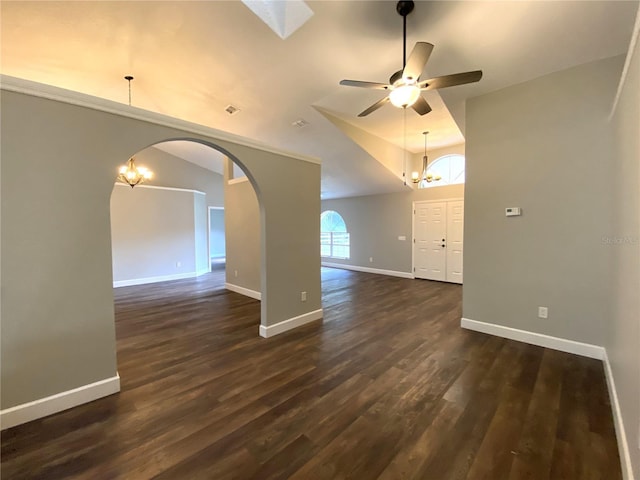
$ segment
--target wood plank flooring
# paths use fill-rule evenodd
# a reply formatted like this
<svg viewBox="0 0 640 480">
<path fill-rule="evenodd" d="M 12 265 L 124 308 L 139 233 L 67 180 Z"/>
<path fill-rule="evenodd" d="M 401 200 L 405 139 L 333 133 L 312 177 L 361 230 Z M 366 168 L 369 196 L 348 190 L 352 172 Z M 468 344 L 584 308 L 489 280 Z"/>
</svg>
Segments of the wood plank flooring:
<svg viewBox="0 0 640 480">
<path fill-rule="evenodd" d="M 121 393 L 2 432 L 1 469 L 2 479 L 299 479 L 409 479 L 432 480 L 479 479 L 620 479 L 621 471 L 602 362 L 460 329 L 461 286 L 332 269 L 322 269 L 324 320 L 269 339 L 258 337 L 260 302 L 223 289 L 222 273 L 216 272 L 195 279 L 115 289 L 118 367 L 122 383 Z"/>
</svg>

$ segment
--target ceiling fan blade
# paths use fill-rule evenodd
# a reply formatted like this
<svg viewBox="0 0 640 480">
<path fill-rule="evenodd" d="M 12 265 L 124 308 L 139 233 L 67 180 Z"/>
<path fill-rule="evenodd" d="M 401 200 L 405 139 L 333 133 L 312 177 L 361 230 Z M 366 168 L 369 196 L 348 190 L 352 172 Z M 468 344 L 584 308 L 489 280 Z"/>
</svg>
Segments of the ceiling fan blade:
<svg viewBox="0 0 640 480">
<path fill-rule="evenodd" d="M 419 96 L 415 103 L 411 107 L 420 115 L 424 115 L 430 112 L 432 109 L 428 103 L 423 96 Z"/>
<path fill-rule="evenodd" d="M 366 116 L 375 111 L 384 105 L 389 102 L 389 97 L 387 96 L 382 99 L 371 106 L 359 114 L 358 117 L 362 117 Z"/>
<path fill-rule="evenodd" d="M 482 71 L 470 71 L 472 72 L 467 72 L 442 76 L 422 81 L 418 84 L 422 90 L 432 90 L 454 86 L 476 82 L 482 78 Z"/>
<path fill-rule="evenodd" d="M 375 82 L 371 82 L 351 80 L 341 80 L 340 85 L 348 86 L 365 88 L 374 89 L 379 89 L 386 90 L 390 88 L 390 85 Z"/>
<path fill-rule="evenodd" d="M 425 42 L 417 42 L 415 45 L 408 58 L 404 68 L 402 77 L 406 81 L 411 79 L 415 81 L 420 77 L 434 47 L 432 44 Z"/>
</svg>

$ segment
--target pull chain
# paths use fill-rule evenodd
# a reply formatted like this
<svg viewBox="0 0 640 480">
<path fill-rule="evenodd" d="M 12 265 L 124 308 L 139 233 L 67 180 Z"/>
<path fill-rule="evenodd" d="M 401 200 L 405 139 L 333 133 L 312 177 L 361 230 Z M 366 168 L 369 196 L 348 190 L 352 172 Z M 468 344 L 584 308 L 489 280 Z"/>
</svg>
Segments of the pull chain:
<svg viewBox="0 0 640 480">
<path fill-rule="evenodd" d="M 406 107 L 407 106 L 403 107 L 403 118 L 404 140 L 404 145 L 403 166 L 403 183 L 405 187 L 407 185 L 406 180 L 406 166 L 407 150 L 406 129 Z"/>
</svg>

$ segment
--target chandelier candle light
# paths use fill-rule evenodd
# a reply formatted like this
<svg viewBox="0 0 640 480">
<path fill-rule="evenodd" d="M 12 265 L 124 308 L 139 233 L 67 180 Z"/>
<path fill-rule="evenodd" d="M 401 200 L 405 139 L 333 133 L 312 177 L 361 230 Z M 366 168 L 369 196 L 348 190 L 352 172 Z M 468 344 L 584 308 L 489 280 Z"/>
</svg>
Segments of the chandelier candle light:
<svg viewBox="0 0 640 480">
<path fill-rule="evenodd" d="M 136 168 L 134 157 L 131 157 L 127 162 L 127 164 L 120 167 L 119 170 L 118 180 L 119 180 L 131 186 L 132 188 L 153 177 L 153 173 L 148 169 L 141 166 Z M 129 106 L 131 106 L 131 81 L 135 78 L 129 75 L 124 77 L 129 83 Z"/>
<path fill-rule="evenodd" d="M 423 165 L 422 176 L 419 172 L 415 171 L 412 172 L 412 182 L 417 184 L 423 181 L 430 183 L 433 181 L 437 181 L 441 180 L 441 176 L 435 176 L 427 172 L 428 159 L 427 154 L 427 137 L 428 131 L 423 132 L 425 139 L 425 143 L 423 161 Z"/>
</svg>

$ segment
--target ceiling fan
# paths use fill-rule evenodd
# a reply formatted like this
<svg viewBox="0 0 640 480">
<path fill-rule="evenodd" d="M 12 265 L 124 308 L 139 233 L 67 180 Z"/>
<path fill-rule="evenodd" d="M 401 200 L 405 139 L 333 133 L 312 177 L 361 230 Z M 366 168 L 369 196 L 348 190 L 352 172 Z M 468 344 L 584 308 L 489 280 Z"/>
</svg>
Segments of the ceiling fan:
<svg viewBox="0 0 640 480">
<path fill-rule="evenodd" d="M 359 114 L 359 117 L 367 116 L 389 102 L 400 108 L 412 107 L 418 114 L 425 115 L 431 111 L 431 107 L 422 95 L 421 91 L 433 90 L 480 81 L 483 72 L 479 70 L 442 76 L 420 81 L 420 77 L 434 47 L 431 43 L 417 41 L 407 60 L 406 53 L 406 16 L 414 10 L 414 1 L 398 1 L 396 8 L 397 13 L 403 17 L 403 69 L 394 73 L 390 78 L 389 84 L 351 80 L 341 80 L 340 85 L 390 91 L 388 95 Z"/>
</svg>

